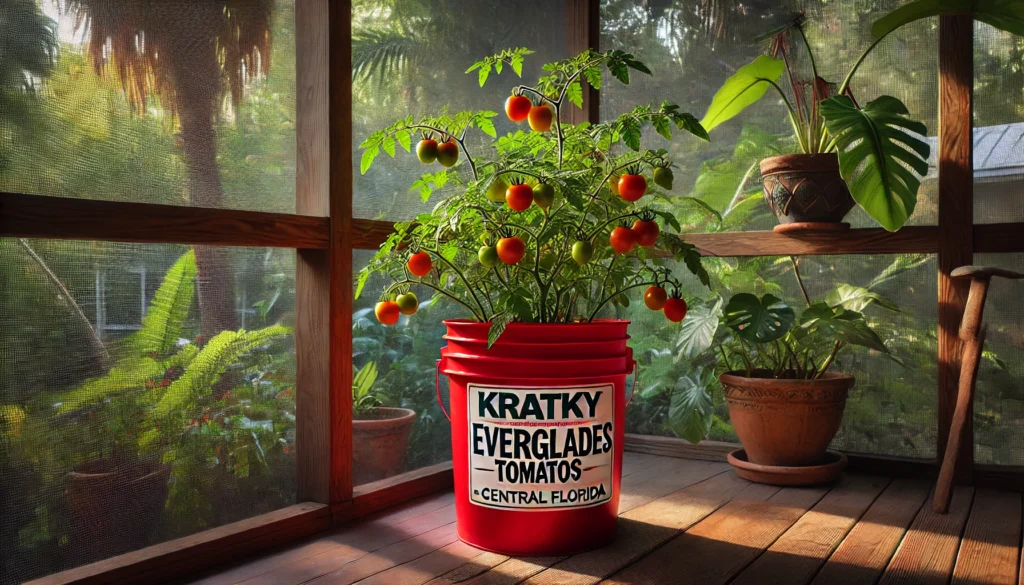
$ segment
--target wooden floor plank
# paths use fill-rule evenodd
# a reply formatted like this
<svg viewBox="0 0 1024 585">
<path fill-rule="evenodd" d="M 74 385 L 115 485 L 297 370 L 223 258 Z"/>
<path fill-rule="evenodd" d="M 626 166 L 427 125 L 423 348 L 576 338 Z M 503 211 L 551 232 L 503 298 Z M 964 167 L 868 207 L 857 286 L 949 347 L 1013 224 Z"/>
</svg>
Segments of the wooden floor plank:
<svg viewBox="0 0 1024 585">
<path fill-rule="evenodd" d="M 826 494 L 828 488 L 774 488 L 762 485 L 755 485 L 724 506 L 688 530 L 608 580 L 612 584 L 629 585 L 673 583 L 679 585 L 723 585 L 743 570 Z"/>
<path fill-rule="evenodd" d="M 960 537 L 968 516 L 974 492 L 971 487 L 959 487 L 955 489 L 948 514 L 942 515 L 935 513 L 930 506 L 923 506 L 906 534 L 878 585 L 946 585 L 951 577 L 960 542 Z"/>
<path fill-rule="evenodd" d="M 317 585 L 349 585 L 407 562 L 411 562 L 457 541 L 456 525 L 451 523 L 422 534 L 388 546 L 364 556 L 316 579 Z"/>
<path fill-rule="evenodd" d="M 420 585 L 439 575 L 446 573 L 464 564 L 467 560 L 479 555 L 482 551 L 460 541 L 457 541 L 410 562 L 389 569 L 358 582 L 361 585 Z M 316 584 L 321 584 L 319 579 Z"/>
<path fill-rule="evenodd" d="M 953 575 L 952 585 L 1014 585 L 1018 583 L 1019 550 L 1021 539 L 1021 493 L 989 490 L 978 490 L 975 495 L 968 522 L 962 540 Z"/>
<path fill-rule="evenodd" d="M 622 471 L 622 477 L 624 478 L 643 470 L 663 461 L 666 458 L 643 453 L 624 453 Z"/>
<path fill-rule="evenodd" d="M 802 517 L 733 581 L 733 585 L 803 585 L 810 582 L 829 556 L 889 483 L 890 479 L 867 476 L 851 476 L 847 475 L 821 501 Z"/>
<path fill-rule="evenodd" d="M 314 556 L 307 557 L 280 567 L 243 582 L 247 585 L 297 585 L 339 569 L 373 552 L 453 523 L 455 518 L 454 506 L 451 505 L 392 526 L 378 526 L 370 531 L 359 531 L 358 535 L 347 534 L 339 535 L 342 545 L 332 547 Z"/>
<path fill-rule="evenodd" d="M 457 583 L 462 583 L 479 575 L 488 572 L 496 566 L 508 560 L 509 556 L 488 552 L 483 552 L 464 564 L 448 572 L 429 581 L 426 585 L 451 585 Z"/>
<path fill-rule="evenodd" d="M 888 564 L 909 526 L 929 495 L 930 483 L 916 480 L 896 479 L 883 492 L 854 527 L 831 556 L 814 579 L 813 585 L 874 585 Z"/>
<path fill-rule="evenodd" d="M 445 508 L 452 509 L 455 495 L 449 492 L 426 497 L 368 517 L 353 525 L 341 527 L 315 539 L 301 543 L 278 552 L 211 574 L 196 581 L 191 581 L 192 585 L 234 585 L 270 572 L 276 569 L 332 550 L 342 546 L 372 543 L 375 536 L 388 527 L 408 523 L 404 528 L 411 528 L 415 525 L 410 521 Z"/>
<path fill-rule="evenodd" d="M 608 547 L 572 556 L 537 574 L 524 582 L 533 585 L 592 585 L 631 564 L 687 528 L 702 520 L 735 497 L 744 497 L 745 492 L 759 493 L 767 489 L 774 491 L 778 489 L 753 485 L 739 478 L 731 471 L 727 471 L 621 515 L 617 539 Z"/>
</svg>

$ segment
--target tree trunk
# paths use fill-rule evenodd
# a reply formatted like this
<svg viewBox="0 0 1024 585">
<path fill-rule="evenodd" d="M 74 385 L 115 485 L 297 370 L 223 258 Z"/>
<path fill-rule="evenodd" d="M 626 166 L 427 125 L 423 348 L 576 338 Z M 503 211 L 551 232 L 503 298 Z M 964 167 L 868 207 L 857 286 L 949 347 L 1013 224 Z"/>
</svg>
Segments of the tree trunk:
<svg viewBox="0 0 1024 585">
<path fill-rule="evenodd" d="M 205 2 L 192 5 L 186 11 L 176 2 L 173 10 L 163 11 L 162 18 L 176 20 L 173 24 L 161 22 L 165 30 L 175 31 L 167 41 L 167 64 L 175 94 L 172 98 L 180 119 L 180 134 L 187 167 L 189 197 L 192 205 L 199 207 L 218 208 L 222 206 L 223 193 L 218 170 L 216 137 L 214 122 L 220 94 L 221 72 L 216 50 L 217 26 L 222 17 L 218 12 L 217 3 Z M 227 249 L 222 247 L 195 246 L 202 334 L 206 340 L 224 330 L 238 328 L 238 318 L 235 309 L 234 272 Z"/>
</svg>

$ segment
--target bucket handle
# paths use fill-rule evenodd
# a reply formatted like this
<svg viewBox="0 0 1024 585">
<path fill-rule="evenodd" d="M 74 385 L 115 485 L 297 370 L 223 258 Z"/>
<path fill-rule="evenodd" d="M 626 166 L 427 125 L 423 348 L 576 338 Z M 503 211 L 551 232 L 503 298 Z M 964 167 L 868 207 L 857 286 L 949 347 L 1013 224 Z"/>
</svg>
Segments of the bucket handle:
<svg viewBox="0 0 1024 585">
<path fill-rule="evenodd" d="M 435 393 L 437 402 L 446 418 L 451 421 L 450 415 L 446 410 L 443 404 L 440 394 L 440 388 L 439 381 L 442 359 L 436 359 L 435 378 Z"/>
<path fill-rule="evenodd" d="M 636 360 L 632 360 L 632 364 L 633 366 L 632 371 L 634 378 L 629 397 L 624 405 L 628 407 L 635 395 L 637 383 L 639 376 L 639 365 Z M 632 358 L 632 350 L 630 347 L 630 358 Z"/>
</svg>

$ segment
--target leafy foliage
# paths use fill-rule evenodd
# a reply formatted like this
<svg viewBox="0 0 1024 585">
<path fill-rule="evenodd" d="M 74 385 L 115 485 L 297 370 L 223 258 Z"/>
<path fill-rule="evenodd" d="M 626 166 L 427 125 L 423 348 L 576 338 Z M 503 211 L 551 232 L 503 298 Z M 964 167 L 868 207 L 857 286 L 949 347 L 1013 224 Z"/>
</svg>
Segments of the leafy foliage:
<svg viewBox="0 0 1024 585">
<path fill-rule="evenodd" d="M 195 280 L 197 271 L 194 251 L 190 250 L 179 258 L 167 272 L 160 286 L 157 290 L 142 321 L 142 328 L 131 338 L 135 351 L 140 354 L 165 354 L 171 350 L 182 336 L 184 324 L 189 312 L 195 290 Z"/>
<path fill-rule="evenodd" d="M 715 95 L 701 123 L 703 127 L 709 131 L 739 114 L 750 105 L 758 101 L 780 78 L 785 71 L 786 65 L 784 61 L 765 55 L 758 57 L 751 63 L 742 67 L 727 80 Z"/>
<path fill-rule="evenodd" d="M 923 136 L 927 131 L 924 125 L 907 117 L 909 113 L 904 104 L 892 96 L 883 96 L 858 109 L 847 96 L 837 96 L 821 103 L 826 126 L 838 148 L 841 173 L 850 185 L 852 195 L 862 208 L 887 230 L 895 231 L 903 226 L 915 209 L 920 181 L 919 176 L 927 175 L 930 147 L 925 141 L 907 132 Z"/>
<path fill-rule="evenodd" d="M 525 55 L 534 54 L 531 50 L 524 48 L 516 48 L 514 49 L 507 49 L 495 55 L 487 57 L 482 60 L 476 62 L 466 70 L 467 74 L 475 70 L 478 71 L 478 79 L 480 87 L 484 86 L 493 68 L 496 74 L 502 74 L 504 65 L 508 65 L 515 72 L 517 76 L 522 77 L 522 67 Z"/>
<path fill-rule="evenodd" d="M 670 138 L 673 128 L 705 140 L 708 136 L 695 117 L 666 101 L 658 107 L 639 106 L 615 120 L 597 125 L 562 123 L 561 115 L 564 105 L 582 100 L 581 78 L 598 87 L 605 69 L 618 81 L 628 82 L 630 71 L 651 72 L 629 53 L 586 51 L 575 57 L 546 65 L 536 87 L 520 85 L 512 89 L 513 95 L 527 95 L 552 107 L 555 119 L 550 133 L 516 131 L 497 138 L 490 120 L 496 113 L 467 111 L 415 120 L 410 116 L 368 136 L 363 142 L 362 171 L 368 170 L 382 150 L 393 156 L 396 142 L 406 148 L 414 131 L 455 141 L 464 161 L 449 170 L 425 173 L 413 186 L 425 201 L 438 192 L 445 194 L 430 213 L 418 216 L 413 222 L 395 224 L 395 233 L 383 243 L 371 263 L 360 273 L 355 290 L 358 298 L 372 273 L 384 273 L 395 280 L 381 295 L 382 301 L 412 287 L 423 287 L 462 306 L 475 320 L 491 322 L 491 344 L 510 322 L 563 322 L 594 319 L 608 306 L 628 304 L 628 291 L 656 283 L 681 286 L 657 255 L 643 248 L 623 257 L 614 253 L 608 243 L 609 233 L 620 224 L 629 225 L 640 217 L 660 218 L 668 228 L 681 229 L 674 216 L 661 205 L 664 195 L 653 185 L 647 203 L 627 201 L 613 193 L 608 181 L 619 174 L 670 166 L 664 152 L 641 149 L 642 130 L 647 126 Z M 551 185 L 556 199 L 547 209 L 533 204 L 521 213 L 488 199 L 488 190 L 516 182 Z M 522 239 L 527 251 L 522 261 L 489 268 L 477 260 L 478 250 L 514 236 Z M 710 282 L 697 249 L 674 234 L 662 233 L 657 245 L 669 251 L 705 284 Z M 466 73 L 477 71 L 485 82 L 491 68 L 497 71 L 529 54 L 527 49 L 510 49 L 475 63 Z M 474 156 L 464 138 L 471 127 L 495 138 L 493 157 Z M 434 268 L 423 278 L 413 278 L 404 267 L 409 253 L 428 252 Z M 576 241 L 593 243 L 593 259 L 582 264 L 572 259 L 571 250 Z"/>
</svg>

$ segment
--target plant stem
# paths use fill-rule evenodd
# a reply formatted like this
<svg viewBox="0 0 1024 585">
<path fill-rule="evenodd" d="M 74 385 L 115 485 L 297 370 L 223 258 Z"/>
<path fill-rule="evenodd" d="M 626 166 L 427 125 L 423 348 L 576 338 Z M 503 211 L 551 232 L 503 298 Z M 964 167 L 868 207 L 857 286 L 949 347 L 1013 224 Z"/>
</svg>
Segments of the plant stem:
<svg viewBox="0 0 1024 585">
<path fill-rule="evenodd" d="M 887 33 L 872 42 L 869 46 L 860 56 L 854 64 L 841 84 L 838 89 L 837 95 L 841 95 L 845 93 L 848 88 L 854 74 L 870 52 L 884 39 L 889 35 Z"/>
<path fill-rule="evenodd" d="M 409 284 L 421 285 L 431 289 L 447 297 L 468 309 L 479 322 L 487 322 L 473 307 L 457 297 L 438 287 L 426 282 L 418 280 L 406 279 L 392 284 L 385 292 L 389 293 L 400 285 Z"/>
<path fill-rule="evenodd" d="M 592 322 L 602 307 L 615 297 L 629 290 L 643 286 L 652 286 L 660 283 L 656 281 L 648 281 L 630 285 L 616 291 L 606 298 L 601 301 L 587 319 L 587 322 Z"/>
<path fill-rule="evenodd" d="M 406 127 L 405 129 L 421 129 L 433 131 L 443 136 L 448 136 L 457 143 L 465 156 L 471 168 L 474 180 L 479 180 L 477 169 L 474 161 L 468 149 L 466 148 L 464 140 L 467 128 L 463 130 L 462 137 L 457 137 L 452 133 L 432 126 L 421 124 L 417 124 Z"/>
<path fill-rule="evenodd" d="M 433 254 L 439 259 L 446 264 L 456 273 L 466 286 L 480 311 L 481 317 L 486 315 L 486 310 L 478 298 L 474 289 L 470 284 L 468 280 L 462 272 L 451 262 L 446 259 L 439 251 L 425 248 L 420 248 L 423 250 Z M 481 319 L 482 321 L 486 321 L 486 319 Z"/>
<path fill-rule="evenodd" d="M 795 256 L 791 254 L 790 259 L 793 265 L 794 274 L 806 303 L 809 308 L 812 304 L 799 271 L 799 259 Z"/>
<path fill-rule="evenodd" d="M 839 352 L 844 346 L 845 344 L 839 341 L 835 341 L 833 348 L 830 354 L 822 364 L 816 375 L 815 374 L 814 379 L 818 379 L 826 372 L 833 362 Z"/>
</svg>

